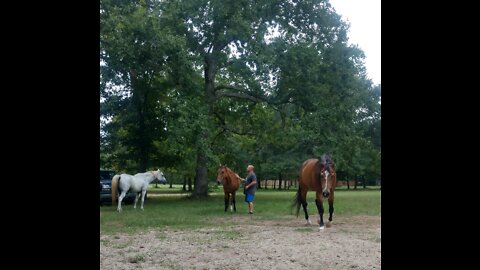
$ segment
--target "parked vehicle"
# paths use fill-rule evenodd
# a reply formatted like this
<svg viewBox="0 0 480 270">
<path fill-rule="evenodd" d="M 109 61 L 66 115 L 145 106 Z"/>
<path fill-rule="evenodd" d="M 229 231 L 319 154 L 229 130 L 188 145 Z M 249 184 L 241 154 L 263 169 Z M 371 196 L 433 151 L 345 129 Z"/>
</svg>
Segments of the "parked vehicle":
<svg viewBox="0 0 480 270">
<path fill-rule="evenodd" d="M 112 180 L 113 176 L 117 173 L 113 170 L 110 170 L 100 169 L 100 205 L 105 204 L 111 204 L 112 200 L 111 185 L 112 187 Z M 136 194 L 129 192 L 128 191 L 125 197 L 121 203 L 125 202 L 127 204 L 133 203 L 135 199 Z M 144 198 L 147 199 L 147 193 Z M 120 192 L 119 192 L 117 196 L 121 194 Z M 117 198 L 116 202 L 118 202 L 118 197 Z"/>
</svg>

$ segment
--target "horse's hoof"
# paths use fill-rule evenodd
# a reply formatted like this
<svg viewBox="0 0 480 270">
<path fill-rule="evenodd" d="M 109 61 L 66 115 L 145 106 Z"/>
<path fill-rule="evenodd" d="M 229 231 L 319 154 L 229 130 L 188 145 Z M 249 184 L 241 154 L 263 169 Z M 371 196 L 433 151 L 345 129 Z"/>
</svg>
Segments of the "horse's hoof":
<svg viewBox="0 0 480 270">
<path fill-rule="evenodd" d="M 326 223 L 326 226 L 327 228 L 331 227 L 332 223 L 331 225 L 331 221 L 330 221 Z"/>
<path fill-rule="evenodd" d="M 324 226 L 320 226 L 319 230 L 324 230 L 325 227 Z"/>
<path fill-rule="evenodd" d="M 311 225 L 311 221 L 309 220 L 307 220 L 305 224 L 306 225 Z"/>
</svg>

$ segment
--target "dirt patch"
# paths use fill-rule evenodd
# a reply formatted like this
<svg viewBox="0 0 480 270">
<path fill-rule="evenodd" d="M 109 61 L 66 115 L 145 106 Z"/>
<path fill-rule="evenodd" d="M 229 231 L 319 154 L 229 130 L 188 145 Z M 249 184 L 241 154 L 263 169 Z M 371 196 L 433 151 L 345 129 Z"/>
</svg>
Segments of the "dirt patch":
<svg viewBox="0 0 480 270">
<path fill-rule="evenodd" d="M 151 230 L 135 235 L 118 234 L 114 235 L 100 235 L 100 269 L 269 269 L 381 269 L 381 239 L 380 216 L 335 216 L 332 226 L 322 231 L 315 225 L 305 226 L 302 218 L 276 221 L 265 221 L 254 216 L 252 220 L 248 214 L 234 214 L 218 220 L 218 227 L 187 230 L 166 229 L 162 230 Z M 310 216 L 312 223 L 318 217 Z"/>
</svg>

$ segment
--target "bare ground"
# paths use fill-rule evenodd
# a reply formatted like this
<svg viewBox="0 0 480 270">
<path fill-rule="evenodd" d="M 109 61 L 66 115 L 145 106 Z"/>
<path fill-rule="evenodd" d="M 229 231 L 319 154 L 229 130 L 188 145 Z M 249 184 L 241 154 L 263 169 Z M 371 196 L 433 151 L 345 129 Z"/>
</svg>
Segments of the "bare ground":
<svg viewBox="0 0 480 270">
<path fill-rule="evenodd" d="M 151 230 L 135 235 L 118 234 L 114 235 L 100 234 L 100 269 L 266 269 L 270 270 L 277 269 L 381 269 L 381 229 L 379 216 L 334 216 L 332 226 L 320 232 L 317 224 L 308 226 L 304 225 L 304 219 L 300 217 L 277 221 L 257 220 L 255 215 L 252 220 L 248 214 L 226 214 L 224 218 L 218 220 L 216 227 L 185 230 L 166 228 L 159 230 Z M 319 216 L 310 216 L 312 223 Z"/>
</svg>

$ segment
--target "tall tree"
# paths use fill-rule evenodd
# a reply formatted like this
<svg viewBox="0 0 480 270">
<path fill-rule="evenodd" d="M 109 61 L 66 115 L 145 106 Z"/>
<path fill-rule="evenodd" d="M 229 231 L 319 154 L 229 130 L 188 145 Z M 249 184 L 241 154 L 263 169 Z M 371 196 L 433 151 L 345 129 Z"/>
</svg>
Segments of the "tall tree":
<svg viewBox="0 0 480 270">
<path fill-rule="evenodd" d="M 184 64 L 186 57 L 182 50 L 185 46 L 182 38 L 171 34 L 163 28 L 160 22 L 160 11 L 157 1 L 143 1 L 100 0 L 100 63 L 101 69 L 100 80 L 101 112 L 102 118 L 110 120 L 103 122 L 103 138 L 109 142 L 103 145 L 113 154 L 109 161 L 117 162 L 117 167 L 126 168 L 131 171 L 146 171 L 147 168 L 171 165 L 175 160 L 165 148 L 163 143 L 166 139 L 166 118 L 168 107 L 166 101 L 172 88 L 181 88 L 182 84 L 179 80 L 186 76 L 177 76 L 181 74 L 190 74 L 188 65 Z"/>
<path fill-rule="evenodd" d="M 247 163 L 255 163 L 258 176 L 295 175 L 300 164 L 304 159 L 330 152 L 339 167 L 350 173 L 378 173 L 380 146 L 380 86 L 372 87 L 370 81 L 365 78 L 364 55 L 358 47 L 346 45 L 348 27 L 325 0 L 289 1 L 269 0 L 265 1 L 243 0 L 236 1 L 204 0 L 139 1 L 101 0 L 101 104 L 102 114 L 102 160 L 121 168 L 144 168 L 161 164 L 174 167 L 174 171 L 195 179 L 194 195 L 200 197 L 207 196 L 209 178 L 219 162 L 226 163 L 238 172 L 243 172 Z"/>
<path fill-rule="evenodd" d="M 198 108 L 198 118 L 202 128 L 197 134 L 196 148 L 197 154 L 197 169 L 194 196 L 207 196 L 207 167 L 209 146 L 212 141 L 215 125 L 234 133 L 244 133 L 228 123 L 222 114 L 216 112 L 222 107 L 221 100 L 225 98 L 241 100 L 245 102 L 268 102 L 272 104 L 291 102 L 288 98 L 271 93 L 277 92 L 279 87 L 274 84 L 271 78 L 279 68 L 269 58 L 274 54 L 273 47 L 278 43 L 288 50 L 298 44 L 306 44 L 302 47 L 314 46 L 318 54 L 335 43 L 345 44 L 346 28 L 327 1 L 264 1 L 246 0 L 232 1 L 212 0 L 167 1 L 163 10 L 170 12 L 169 16 L 179 32 L 186 35 L 190 52 L 202 60 L 204 82 L 203 105 Z M 297 97 L 302 97 L 302 88 L 293 89 Z M 183 24 L 178 23 L 178 17 L 182 20 Z M 275 38 L 275 30 L 278 34 Z"/>
</svg>

